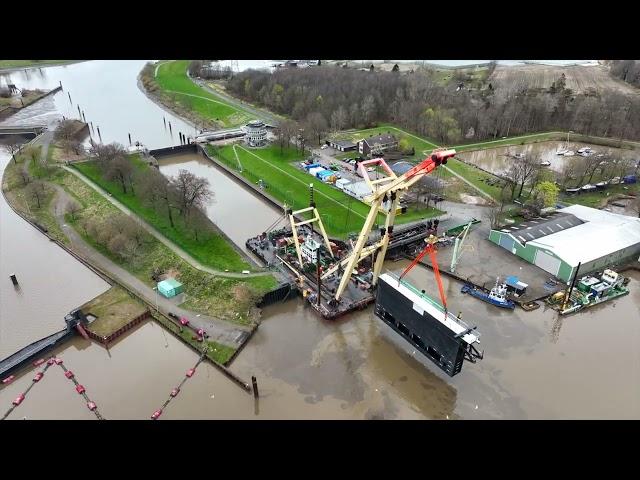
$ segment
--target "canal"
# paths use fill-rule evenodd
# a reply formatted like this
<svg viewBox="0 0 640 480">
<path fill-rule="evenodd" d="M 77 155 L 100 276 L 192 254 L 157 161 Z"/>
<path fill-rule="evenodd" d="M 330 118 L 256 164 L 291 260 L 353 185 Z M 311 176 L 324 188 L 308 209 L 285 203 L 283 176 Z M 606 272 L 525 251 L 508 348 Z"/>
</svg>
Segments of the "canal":
<svg viewBox="0 0 640 480">
<path fill-rule="evenodd" d="M 464 321 L 478 326 L 486 358 L 476 364 L 465 364 L 462 374 L 449 379 L 372 315 L 370 308 L 333 323 L 321 320 L 298 299 L 264 309 L 260 328 L 230 368 L 246 380 L 256 374 L 262 394 L 259 403 L 205 363 L 164 412 L 162 419 L 248 419 L 303 418 L 406 419 L 640 418 L 640 359 L 637 348 L 640 337 L 640 275 L 632 273 L 631 294 L 589 311 L 559 320 L 556 313 L 543 307 L 533 312 L 504 312 L 459 293 L 460 284 L 443 279 L 451 308 L 463 312 Z M 198 356 L 155 323 L 148 322 L 128 334 L 108 350 L 77 338 L 56 351 L 77 376 L 106 419 L 148 418 L 196 361 Z M 136 77 L 144 62 L 99 61 L 45 69 L 45 76 L 31 74 L 32 89 L 40 81 L 56 86 L 60 74 L 64 85 L 86 111 L 87 120 L 99 118 L 103 140 L 127 143 L 127 131 L 151 148 L 179 143 L 163 127 L 162 116 L 179 126 L 181 121 L 154 104 L 136 87 Z M 184 157 L 161 162 L 161 170 L 170 176 L 182 167 L 209 178 L 216 192 L 216 201 L 207 212 L 237 243 L 267 227 L 279 214 L 199 158 Z M 61 373 L 52 368 L 10 418 L 94 418 Z M 8 225 L 17 234 L 6 234 L 3 216 L 2 259 L 14 259 L 25 245 L 20 224 L 48 245 L 47 239 L 17 218 Z M 5 408 L 30 382 L 34 372 L 28 372 L 0 391 L 0 408 Z M 58 293 L 50 283 L 42 280 L 41 295 L 34 296 L 29 308 L 48 312 Z M 417 267 L 409 275 L 409 281 L 436 298 L 437 290 L 431 272 Z M 18 300 L 3 268 L 2 279 L 2 308 L 18 309 Z M 33 258 L 45 245 L 32 242 L 27 260 L 35 273 L 46 267 L 51 255 Z M 80 304 L 95 295 L 80 286 L 74 287 L 80 297 L 54 317 L 58 329 L 66 309 Z M 71 256 L 65 256 L 64 265 L 53 265 L 50 272 L 69 272 L 81 267 Z M 53 106 L 72 113 L 65 90 L 52 99 Z M 20 331 L 24 324 L 15 316 L 10 316 L 8 327 Z M 407 262 L 387 263 L 388 268 L 399 273 Z M 94 92 L 111 84 L 108 95 Z M 131 108 L 147 111 L 146 120 Z"/>
</svg>

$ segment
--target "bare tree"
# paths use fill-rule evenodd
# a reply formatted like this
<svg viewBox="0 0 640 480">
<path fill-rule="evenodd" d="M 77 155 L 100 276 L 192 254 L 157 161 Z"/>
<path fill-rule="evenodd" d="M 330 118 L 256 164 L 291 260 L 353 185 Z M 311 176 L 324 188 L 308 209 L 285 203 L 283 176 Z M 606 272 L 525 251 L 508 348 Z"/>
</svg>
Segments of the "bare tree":
<svg viewBox="0 0 640 480">
<path fill-rule="evenodd" d="M 119 182 L 123 192 L 125 195 L 127 192 L 127 184 L 129 184 L 133 193 L 133 185 L 132 181 L 134 170 L 132 163 L 126 157 L 117 157 L 109 162 L 105 175 L 108 180 L 113 180 Z"/>
<path fill-rule="evenodd" d="M 278 126 L 276 133 L 280 147 L 281 153 L 282 155 L 284 147 L 288 146 L 290 142 L 292 137 L 298 133 L 298 128 L 297 123 L 291 120 L 283 120 Z"/>
<path fill-rule="evenodd" d="M 11 155 L 15 165 L 16 163 L 17 165 L 17 160 L 15 154 L 19 153 L 21 145 L 21 144 L 16 141 L 9 141 L 9 143 L 3 144 L 2 147 Z"/>
<path fill-rule="evenodd" d="M 187 220 L 192 209 L 203 207 L 208 200 L 212 199 L 214 195 L 210 187 L 209 181 L 203 177 L 199 177 L 188 171 L 182 169 L 177 176 L 171 179 L 171 183 L 177 192 L 179 212 Z"/>
<path fill-rule="evenodd" d="M 346 124 L 347 118 L 347 114 L 343 106 L 341 105 L 334 111 L 331 116 L 331 126 L 332 130 L 337 131 L 343 130 Z"/>
<path fill-rule="evenodd" d="M 29 184 L 26 188 L 26 192 L 29 197 L 36 201 L 37 208 L 41 208 L 41 203 L 46 195 L 46 191 L 45 184 L 39 180 L 35 180 Z"/>
<path fill-rule="evenodd" d="M 117 233 L 112 237 L 109 240 L 107 244 L 108 249 L 113 253 L 120 256 L 123 256 L 123 252 L 127 243 L 130 239 L 125 235 L 121 233 Z"/>
<path fill-rule="evenodd" d="M 171 227 L 175 227 L 173 217 L 172 210 L 174 207 L 174 202 L 177 202 L 178 195 L 172 183 L 158 171 L 154 169 L 150 169 L 144 176 L 138 178 L 138 194 L 145 204 L 166 211 Z"/>
<path fill-rule="evenodd" d="M 76 139 L 66 139 L 61 141 L 61 145 L 64 151 L 68 153 L 72 152 L 77 155 L 80 155 L 82 145 L 80 141 Z"/>
<path fill-rule="evenodd" d="M 25 185 L 25 186 L 30 182 L 31 178 L 29 174 L 27 169 L 20 168 L 18 171 L 23 181 L 23 185 Z"/>
<path fill-rule="evenodd" d="M 123 146 L 117 143 L 113 143 L 109 144 L 94 144 L 90 150 L 90 155 L 96 158 L 97 164 L 103 173 L 107 172 L 111 161 L 117 158 L 126 158 L 127 153 Z"/>
<path fill-rule="evenodd" d="M 75 134 L 77 130 L 77 122 L 74 120 L 69 119 L 60 121 L 54 132 L 54 139 L 59 141 L 66 140 L 71 140 Z"/>
<path fill-rule="evenodd" d="M 319 112 L 313 112 L 308 114 L 305 122 L 305 130 L 317 138 L 318 145 L 320 145 L 322 137 L 325 135 L 328 129 L 328 125 L 326 120 L 324 116 Z"/>
<path fill-rule="evenodd" d="M 76 215 L 81 209 L 82 208 L 79 202 L 74 199 L 69 199 L 71 200 L 68 200 L 65 206 L 65 213 L 67 213 L 72 216 L 71 217 L 73 221 L 75 221 L 75 217 Z"/>
<path fill-rule="evenodd" d="M 517 159 L 516 162 L 517 162 L 518 178 L 520 186 L 518 197 L 522 196 L 522 193 L 525 183 L 531 179 L 533 179 L 540 168 L 540 160 L 536 155 L 532 154 L 527 154 L 525 158 Z"/>
</svg>

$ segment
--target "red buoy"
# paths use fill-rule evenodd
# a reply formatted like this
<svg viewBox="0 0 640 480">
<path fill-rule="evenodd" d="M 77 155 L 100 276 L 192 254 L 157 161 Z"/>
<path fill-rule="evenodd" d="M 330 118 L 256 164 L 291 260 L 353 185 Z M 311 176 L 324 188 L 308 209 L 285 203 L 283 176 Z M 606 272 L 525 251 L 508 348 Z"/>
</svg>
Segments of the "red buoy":
<svg viewBox="0 0 640 480">
<path fill-rule="evenodd" d="M 76 391 L 80 394 L 84 393 L 85 391 L 85 387 L 82 385 L 80 384 L 76 386 Z"/>
<path fill-rule="evenodd" d="M 73 378 L 74 376 L 73 372 L 71 370 L 67 370 L 65 373 L 65 377 L 69 379 Z"/>
<path fill-rule="evenodd" d="M 3 384 L 9 384 L 15 379 L 15 375 L 9 375 L 11 376 L 7 377 L 4 379 L 2 381 Z"/>
<path fill-rule="evenodd" d="M 162 410 L 160 409 L 156 411 L 155 411 L 151 417 L 152 420 L 155 420 L 159 418 L 162 413 Z"/>
<path fill-rule="evenodd" d="M 16 406 L 20 405 L 20 404 L 24 399 L 26 394 L 22 393 L 11 403 Z"/>
<path fill-rule="evenodd" d="M 193 368 L 189 369 L 186 373 L 187 378 L 188 377 L 192 377 L 195 372 L 195 368 Z"/>
<path fill-rule="evenodd" d="M 41 380 L 45 373 L 39 372 L 34 376 L 33 381 L 34 382 L 39 382 L 37 381 Z"/>
<path fill-rule="evenodd" d="M 87 402 L 87 407 L 92 411 L 96 409 L 97 407 L 95 403 L 91 401 Z"/>
<path fill-rule="evenodd" d="M 40 359 L 34 362 L 33 363 L 34 366 L 38 366 L 43 364 L 44 362 L 45 364 L 45 359 Z"/>
</svg>

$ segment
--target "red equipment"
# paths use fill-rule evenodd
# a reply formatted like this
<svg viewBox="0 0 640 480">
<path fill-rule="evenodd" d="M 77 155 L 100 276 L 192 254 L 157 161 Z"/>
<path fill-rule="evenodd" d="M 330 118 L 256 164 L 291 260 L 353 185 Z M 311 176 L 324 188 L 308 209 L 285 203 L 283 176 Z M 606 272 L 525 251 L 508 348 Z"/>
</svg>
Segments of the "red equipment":
<svg viewBox="0 0 640 480">
<path fill-rule="evenodd" d="M 430 257 L 434 272 L 435 277 L 438 285 L 440 297 L 442 302 L 443 307 L 447 310 L 446 300 L 440 274 L 436 256 L 437 251 L 434 246 L 435 241 L 433 236 L 431 236 L 426 240 L 427 245 L 416 257 L 412 262 L 403 272 L 399 277 L 399 281 L 428 253 Z"/>
</svg>

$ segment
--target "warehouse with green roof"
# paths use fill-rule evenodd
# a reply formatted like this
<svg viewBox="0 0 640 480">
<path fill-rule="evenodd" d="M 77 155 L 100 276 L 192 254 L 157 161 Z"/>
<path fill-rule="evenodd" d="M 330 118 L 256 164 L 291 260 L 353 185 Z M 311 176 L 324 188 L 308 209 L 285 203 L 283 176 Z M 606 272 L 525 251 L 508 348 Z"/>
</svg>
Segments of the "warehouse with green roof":
<svg viewBox="0 0 640 480">
<path fill-rule="evenodd" d="M 509 225 L 491 230 L 489 240 L 516 255 L 548 272 L 564 282 L 570 282 L 579 263 L 581 275 L 587 273 L 637 260 L 640 255 L 640 218 L 616 214 L 579 205 L 574 205 L 560 210 L 549 216 L 526 221 L 521 224 Z"/>
</svg>

